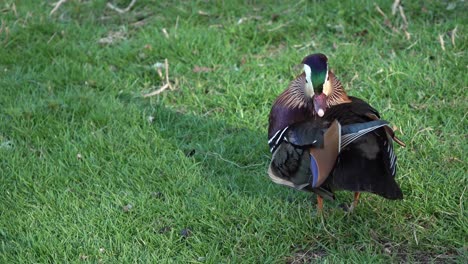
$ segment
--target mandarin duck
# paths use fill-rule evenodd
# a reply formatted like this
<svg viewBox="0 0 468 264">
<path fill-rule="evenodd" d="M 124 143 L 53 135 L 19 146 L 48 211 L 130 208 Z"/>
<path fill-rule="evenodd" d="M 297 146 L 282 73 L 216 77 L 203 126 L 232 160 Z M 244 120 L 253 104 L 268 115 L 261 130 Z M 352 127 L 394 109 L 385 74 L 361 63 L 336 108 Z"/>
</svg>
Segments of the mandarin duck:
<svg viewBox="0 0 468 264">
<path fill-rule="evenodd" d="M 328 68 L 327 57 L 322 54 L 312 54 L 303 59 L 304 72 L 294 79 L 285 91 L 278 96 L 273 105 L 269 117 L 268 140 L 272 157 L 268 170 L 268 174 L 273 182 L 300 190 L 317 193 L 317 208 L 320 213 L 323 207 L 323 198 L 334 200 L 334 190 L 346 190 L 354 192 L 354 201 L 346 210 L 351 211 L 357 206 L 360 192 L 370 192 L 392 200 L 403 199 L 403 193 L 395 180 L 397 159 L 393 147 L 393 141 L 404 147 L 404 143 L 397 137 L 387 121 L 381 120 L 379 112 L 361 99 L 347 95 L 340 82 Z"/>
</svg>

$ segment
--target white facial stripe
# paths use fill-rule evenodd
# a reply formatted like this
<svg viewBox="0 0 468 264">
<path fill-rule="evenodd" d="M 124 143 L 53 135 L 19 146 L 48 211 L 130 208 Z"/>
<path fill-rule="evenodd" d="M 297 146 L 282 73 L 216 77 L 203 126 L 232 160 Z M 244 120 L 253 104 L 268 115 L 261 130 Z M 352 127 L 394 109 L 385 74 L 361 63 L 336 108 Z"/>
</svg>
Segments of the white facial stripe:
<svg viewBox="0 0 468 264">
<path fill-rule="evenodd" d="M 306 77 L 307 82 L 311 85 L 313 85 L 311 81 L 311 70 L 310 66 L 309 66 L 305 64 L 304 65 L 304 70 Z"/>
<path fill-rule="evenodd" d="M 311 79 L 311 69 L 309 65 L 304 64 L 304 71 L 306 76 L 306 80 L 307 82 L 305 86 L 305 92 L 307 96 L 312 97 L 314 93 L 314 90 L 313 85 Z"/>
</svg>

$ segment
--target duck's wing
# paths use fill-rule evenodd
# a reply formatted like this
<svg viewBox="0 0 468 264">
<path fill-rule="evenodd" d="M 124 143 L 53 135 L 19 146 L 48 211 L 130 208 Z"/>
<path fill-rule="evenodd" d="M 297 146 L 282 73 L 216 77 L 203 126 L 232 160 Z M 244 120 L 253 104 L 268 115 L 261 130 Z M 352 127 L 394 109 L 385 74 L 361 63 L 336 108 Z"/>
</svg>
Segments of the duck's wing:
<svg viewBox="0 0 468 264">
<path fill-rule="evenodd" d="M 332 174 L 324 184 L 332 189 L 343 189 L 358 192 L 365 191 L 374 193 L 390 199 L 401 199 L 403 196 L 402 191 L 394 179 L 396 172 L 396 157 L 393 147 L 393 141 L 395 137 L 393 131 L 386 121 L 379 119 L 379 113 L 373 108 L 362 100 L 356 98 L 352 98 L 352 103 L 335 106 L 329 109 L 326 118 L 339 120 L 342 125 L 342 138 L 341 151 Z"/>
</svg>

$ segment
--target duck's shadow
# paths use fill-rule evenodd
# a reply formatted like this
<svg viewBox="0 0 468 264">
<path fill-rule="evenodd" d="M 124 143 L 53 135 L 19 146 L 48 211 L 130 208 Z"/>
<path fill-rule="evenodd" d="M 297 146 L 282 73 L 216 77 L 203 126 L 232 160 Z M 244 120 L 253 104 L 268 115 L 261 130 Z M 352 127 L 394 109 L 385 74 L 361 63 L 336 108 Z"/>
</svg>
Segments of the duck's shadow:
<svg viewBox="0 0 468 264">
<path fill-rule="evenodd" d="M 120 100 L 126 103 L 135 105 L 147 118 L 151 119 L 151 128 L 156 136 L 164 139 L 165 145 L 169 144 L 170 148 L 181 152 L 184 159 L 191 160 L 202 172 L 204 180 L 223 190 L 242 193 L 242 195 L 268 195 L 268 189 L 280 187 L 270 182 L 266 171 L 270 158 L 266 136 L 266 129 L 260 128 L 253 130 L 243 125 L 234 124 L 208 114 L 204 115 L 197 115 L 170 109 L 159 103 L 153 103 L 149 100 L 139 97 L 133 98 L 126 96 L 121 96 Z M 290 193 L 286 190 L 285 194 Z"/>
</svg>

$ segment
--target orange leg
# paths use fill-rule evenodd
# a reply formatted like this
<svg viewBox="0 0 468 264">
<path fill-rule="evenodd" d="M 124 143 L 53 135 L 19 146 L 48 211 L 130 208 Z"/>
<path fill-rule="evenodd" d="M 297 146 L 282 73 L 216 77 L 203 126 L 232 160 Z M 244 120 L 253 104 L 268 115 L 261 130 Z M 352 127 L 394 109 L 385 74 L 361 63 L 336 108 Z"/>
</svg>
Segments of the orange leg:
<svg viewBox="0 0 468 264">
<path fill-rule="evenodd" d="M 355 192 L 354 195 L 354 200 L 351 206 L 349 207 L 348 212 L 352 212 L 354 209 L 355 208 L 357 207 L 360 195 L 360 192 Z"/>
<path fill-rule="evenodd" d="M 322 213 L 323 207 L 323 198 L 319 195 L 317 195 L 317 211 L 320 215 Z"/>
<path fill-rule="evenodd" d="M 358 204 L 358 201 L 360 196 L 360 192 L 355 192 L 354 195 L 354 199 L 353 204 L 355 208 Z"/>
</svg>

